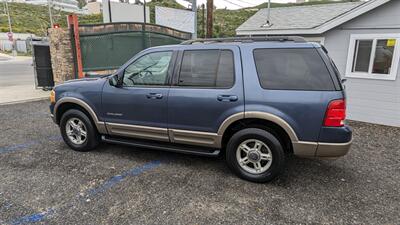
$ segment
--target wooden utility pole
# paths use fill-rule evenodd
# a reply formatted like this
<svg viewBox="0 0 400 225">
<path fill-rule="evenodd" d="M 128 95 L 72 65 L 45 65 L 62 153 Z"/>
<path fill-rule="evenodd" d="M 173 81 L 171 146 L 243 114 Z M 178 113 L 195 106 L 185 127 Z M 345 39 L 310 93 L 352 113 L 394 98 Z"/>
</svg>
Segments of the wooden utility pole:
<svg viewBox="0 0 400 225">
<path fill-rule="evenodd" d="M 143 23 L 145 26 L 146 22 L 146 0 L 144 0 L 143 3 L 143 7 L 144 21 Z"/>
<path fill-rule="evenodd" d="M 194 13 L 194 31 L 192 35 L 192 39 L 197 39 L 197 28 L 198 30 L 197 25 L 197 0 L 192 0 L 192 10 Z"/>
<path fill-rule="evenodd" d="M 208 38 L 212 38 L 213 34 L 213 0 L 207 0 L 207 33 L 206 37 Z"/>
<path fill-rule="evenodd" d="M 112 19 L 111 8 L 111 0 L 108 0 L 107 4 L 108 2 L 108 7 L 109 19 L 109 23 L 112 23 Z"/>
<path fill-rule="evenodd" d="M 202 26 L 202 38 L 205 38 L 206 34 L 205 25 L 205 4 L 202 4 L 201 6 L 202 14 L 202 18 L 201 22 Z"/>
</svg>

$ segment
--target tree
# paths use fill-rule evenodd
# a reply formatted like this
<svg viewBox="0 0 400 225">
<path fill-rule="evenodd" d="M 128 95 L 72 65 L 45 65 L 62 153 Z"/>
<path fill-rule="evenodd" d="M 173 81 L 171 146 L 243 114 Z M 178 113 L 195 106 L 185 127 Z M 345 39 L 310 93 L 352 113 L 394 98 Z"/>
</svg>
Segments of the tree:
<svg viewBox="0 0 400 225">
<path fill-rule="evenodd" d="M 78 6 L 81 10 L 84 6 L 86 6 L 87 3 L 86 0 L 77 0 L 78 2 Z"/>
</svg>

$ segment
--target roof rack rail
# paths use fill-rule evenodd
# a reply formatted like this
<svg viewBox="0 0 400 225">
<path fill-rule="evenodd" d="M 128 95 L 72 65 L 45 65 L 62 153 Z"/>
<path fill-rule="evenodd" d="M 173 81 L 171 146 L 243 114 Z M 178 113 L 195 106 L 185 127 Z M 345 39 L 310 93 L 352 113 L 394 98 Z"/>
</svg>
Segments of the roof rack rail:
<svg viewBox="0 0 400 225">
<path fill-rule="evenodd" d="M 196 39 L 188 40 L 181 43 L 183 45 L 188 45 L 196 43 L 213 43 L 232 42 L 247 42 L 268 41 L 275 41 L 279 42 L 292 41 L 298 43 L 304 43 L 308 42 L 302 37 L 298 36 L 258 36 L 254 37 L 239 37 L 219 38 L 214 38 Z"/>
</svg>

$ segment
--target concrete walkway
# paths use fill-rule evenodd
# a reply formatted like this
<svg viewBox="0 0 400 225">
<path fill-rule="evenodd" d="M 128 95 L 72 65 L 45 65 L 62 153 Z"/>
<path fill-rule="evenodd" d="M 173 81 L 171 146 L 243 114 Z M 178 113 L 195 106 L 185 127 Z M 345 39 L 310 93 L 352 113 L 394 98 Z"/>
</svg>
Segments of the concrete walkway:
<svg viewBox="0 0 400 225">
<path fill-rule="evenodd" d="M 16 103 L 33 101 L 43 99 L 48 99 L 50 94 L 50 91 L 44 91 L 40 89 L 36 89 L 35 90 L 34 85 L 16 85 L 18 86 L 0 87 L 0 105 L 8 104 L 12 104 Z"/>
<path fill-rule="evenodd" d="M 24 56 L 13 57 L 5 54 L 0 53 L 0 105 L 5 104 L 10 104 L 19 102 L 34 101 L 32 100 L 44 99 L 49 97 L 50 92 L 39 89 L 35 89 L 34 72 L 32 64 L 32 58 Z"/>
</svg>

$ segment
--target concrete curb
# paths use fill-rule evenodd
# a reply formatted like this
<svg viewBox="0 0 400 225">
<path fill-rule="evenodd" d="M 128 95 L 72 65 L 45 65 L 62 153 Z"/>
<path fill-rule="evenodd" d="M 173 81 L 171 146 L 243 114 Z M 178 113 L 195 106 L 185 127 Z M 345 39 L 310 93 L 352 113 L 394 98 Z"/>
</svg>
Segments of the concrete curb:
<svg viewBox="0 0 400 225">
<path fill-rule="evenodd" d="M 48 100 L 50 98 L 48 97 L 39 97 L 37 98 L 29 99 L 17 101 L 13 101 L 9 102 L 0 103 L 0 106 L 8 105 L 17 104 L 32 102 L 44 100 Z"/>
</svg>

